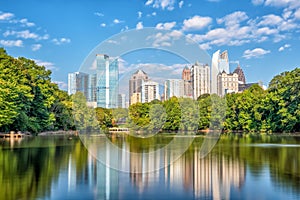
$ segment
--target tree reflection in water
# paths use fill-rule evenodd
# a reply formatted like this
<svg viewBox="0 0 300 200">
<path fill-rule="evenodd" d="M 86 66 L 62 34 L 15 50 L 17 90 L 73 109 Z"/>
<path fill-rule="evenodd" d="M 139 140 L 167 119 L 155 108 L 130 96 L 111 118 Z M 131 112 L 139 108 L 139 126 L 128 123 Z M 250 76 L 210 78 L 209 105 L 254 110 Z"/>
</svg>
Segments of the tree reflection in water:
<svg viewBox="0 0 300 200">
<path fill-rule="evenodd" d="M 124 137 L 114 138 L 111 142 L 132 153 L 126 155 L 119 152 L 112 151 L 107 154 L 107 159 L 116 158 L 124 167 L 128 164 L 129 172 L 120 172 L 102 164 L 89 154 L 79 139 L 68 140 L 64 137 L 41 137 L 27 138 L 20 142 L 15 142 L 12 149 L 8 141 L 2 141 L 0 148 L 0 186 L 1 190 L 0 199 L 54 199 L 58 197 L 63 198 L 81 199 L 88 197 L 92 199 L 115 199 L 150 198 L 162 199 L 167 198 L 179 199 L 184 197 L 188 199 L 197 199 L 201 198 L 220 199 L 245 198 L 243 190 L 248 190 L 253 180 L 269 176 L 273 188 L 284 188 L 280 190 L 271 191 L 277 195 L 294 195 L 300 198 L 300 142 L 298 137 L 268 136 L 256 136 L 252 135 L 242 136 L 222 136 L 213 151 L 203 159 L 199 159 L 199 154 L 203 138 L 198 136 L 187 151 L 171 165 L 156 171 L 141 173 L 142 169 L 153 169 L 162 163 L 167 163 L 173 156 L 172 152 L 164 152 L 151 157 L 146 153 L 154 150 L 156 146 L 163 146 L 170 141 L 170 137 L 158 135 L 148 141 Z M 104 144 L 94 147 L 94 153 L 108 147 Z M 268 191 L 263 197 L 267 198 Z M 268 174 L 264 173 L 267 168 Z M 246 191 L 252 193 L 256 191 Z"/>
</svg>

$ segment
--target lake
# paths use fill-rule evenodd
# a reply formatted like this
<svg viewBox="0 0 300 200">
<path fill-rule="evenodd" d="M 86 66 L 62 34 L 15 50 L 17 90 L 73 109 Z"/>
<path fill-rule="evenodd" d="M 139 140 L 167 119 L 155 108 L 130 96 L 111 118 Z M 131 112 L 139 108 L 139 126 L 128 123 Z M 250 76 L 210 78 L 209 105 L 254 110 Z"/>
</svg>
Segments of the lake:
<svg viewBox="0 0 300 200">
<path fill-rule="evenodd" d="M 61 136 L 48 136 L 30 137 L 19 140 L 0 140 L 0 199 L 143 199 L 300 199 L 300 137 L 295 136 L 259 135 L 252 134 L 238 135 L 222 135 L 212 150 L 207 155 L 203 155 L 204 136 L 197 136 L 162 134 L 147 138 L 138 138 L 130 136 L 115 136 L 111 137 L 99 136 L 85 138 Z"/>
</svg>

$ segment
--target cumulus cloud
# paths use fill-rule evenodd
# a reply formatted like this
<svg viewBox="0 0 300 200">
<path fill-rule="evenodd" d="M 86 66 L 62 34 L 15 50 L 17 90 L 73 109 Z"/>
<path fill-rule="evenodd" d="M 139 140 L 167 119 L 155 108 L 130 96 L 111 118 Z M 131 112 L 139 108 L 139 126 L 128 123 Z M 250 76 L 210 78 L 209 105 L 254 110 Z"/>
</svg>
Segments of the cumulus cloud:
<svg viewBox="0 0 300 200">
<path fill-rule="evenodd" d="M 252 0 L 252 4 L 256 5 L 260 5 L 264 3 L 264 0 Z"/>
<path fill-rule="evenodd" d="M 143 23 L 142 22 L 138 22 L 136 26 L 137 31 L 138 30 L 143 29 Z"/>
<path fill-rule="evenodd" d="M 105 23 L 101 23 L 100 26 L 102 27 L 106 27 L 106 24 Z"/>
<path fill-rule="evenodd" d="M 140 11 L 137 12 L 138 16 L 138 18 L 139 20 L 142 16 L 142 12 Z"/>
<path fill-rule="evenodd" d="M 300 8 L 298 9 L 297 10 L 294 14 L 294 15 L 296 19 L 300 19 Z"/>
<path fill-rule="evenodd" d="M 12 18 L 13 16 L 14 18 L 14 14 L 12 13 L 1 13 L 0 11 L 0 20 L 7 20 Z"/>
<path fill-rule="evenodd" d="M 148 1 L 144 4 L 147 6 L 151 6 L 151 4 L 153 8 L 161 8 L 163 10 L 168 9 L 166 10 L 170 10 L 170 11 L 174 9 L 174 5 L 176 1 L 174 0 L 146 0 Z"/>
<path fill-rule="evenodd" d="M 264 16 L 263 16 L 261 21 L 257 24 L 260 26 L 262 25 L 265 26 L 271 26 L 280 25 L 278 24 L 282 23 L 283 19 L 279 16 L 272 14 Z"/>
<path fill-rule="evenodd" d="M 21 40 L 0 40 L 0 44 L 6 47 L 22 47 L 23 45 L 23 41 Z"/>
<path fill-rule="evenodd" d="M 53 81 L 53 83 L 57 84 L 59 88 L 63 90 L 67 90 L 68 88 L 68 84 L 62 81 Z"/>
<path fill-rule="evenodd" d="M 277 50 L 280 52 L 284 51 L 284 50 L 289 48 L 292 46 L 290 44 L 286 44 L 282 46 Z"/>
<path fill-rule="evenodd" d="M 56 45 L 58 45 L 67 44 L 71 42 L 72 41 L 68 38 L 56 38 L 51 41 Z"/>
<path fill-rule="evenodd" d="M 23 30 L 25 31 L 7 31 L 3 33 L 4 38 L 5 37 L 12 36 L 16 36 L 17 38 L 32 39 L 37 39 L 39 37 L 36 33 L 32 33 L 28 30 Z"/>
<path fill-rule="evenodd" d="M 299 6 L 300 4 L 299 0 L 265 0 L 265 5 L 270 6 L 281 7 L 290 6 L 292 7 Z"/>
<path fill-rule="evenodd" d="M 208 17 L 204 17 L 196 15 L 194 17 L 187 19 L 183 21 L 183 25 L 182 29 L 185 31 L 194 30 L 198 30 L 203 29 L 203 28 L 208 26 L 212 21 L 212 18 Z"/>
<path fill-rule="evenodd" d="M 31 27 L 36 25 L 32 22 L 29 22 L 28 19 L 24 18 L 19 21 L 22 25 L 22 26 Z"/>
<path fill-rule="evenodd" d="M 256 48 L 251 50 L 249 49 L 245 50 L 243 54 L 243 57 L 247 59 L 256 58 L 262 57 L 262 56 L 271 52 L 271 51 L 260 48 Z"/>
<path fill-rule="evenodd" d="M 46 61 L 44 61 L 36 59 L 31 59 L 34 60 L 36 64 L 40 66 L 44 66 L 47 70 L 56 70 L 58 69 L 55 65 L 54 63 Z"/>
<path fill-rule="evenodd" d="M 105 14 L 98 12 L 96 12 L 93 14 L 99 17 L 103 17 L 104 15 Z"/>
<path fill-rule="evenodd" d="M 173 28 L 176 24 L 176 23 L 174 20 L 173 22 L 159 23 L 156 25 L 156 29 L 160 29 L 169 30 Z"/>
<path fill-rule="evenodd" d="M 184 3 L 184 1 L 180 1 L 178 4 L 179 8 L 183 8 L 182 7 Z"/>
<path fill-rule="evenodd" d="M 32 51 L 36 51 L 40 49 L 42 46 L 41 44 L 35 44 L 31 45 L 31 47 Z"/>
<path fill-rule="evenodd" d="M 245 12 L 237 11 L 235 12 L 234 12 L 225 16 L 225 17 L 217 19 L 217 23 L 220 24 L 224 23 L 227 27 L 231 26 L 240 25 L 240 23 L 248 19 L 249 18 Z"/>
<path fill-rule="evenodd" d="M 114 18 L 113 23 L 117 24 L 121 22 L 120 21 L 119 19 L 115 19 Z"/>
</svg>

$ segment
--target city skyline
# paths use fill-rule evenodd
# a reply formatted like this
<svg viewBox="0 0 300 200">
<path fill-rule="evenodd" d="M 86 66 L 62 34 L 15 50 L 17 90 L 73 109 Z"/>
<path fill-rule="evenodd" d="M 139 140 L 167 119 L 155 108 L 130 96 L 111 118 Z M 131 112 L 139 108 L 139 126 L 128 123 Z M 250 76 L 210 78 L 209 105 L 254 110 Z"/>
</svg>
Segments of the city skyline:
<svg viewBox="0 0 300 200">
<path fill-rule="evenodd" d="M 239 63 L 247 75 L 250 82 L 262 81 L 266 86 L 274 75 L 299 67 L 299 62 L 296 58 L 300 48 L 299 37 L 300 3 L 296 0 L 253 0 L 238 2 L 231 0 L 180 1 L 172 0 L 162 1 L 158 0 L 138 1 L 118 1 L 117 8 L 114 2 L 104 2 L 90 1 L 83 5 L 81 1 L 63 2 L 55 0 L 42 2 L 31 0 L 25 2 L 9 1 L 4 0 L 1 5 L 0 16 L 1 29 L 0 34 L 0 45 L 6 49 L 8 53 L 16 57 L 22 56 L 34 59 L 38 64 L 43 65 L 48 69 L 52 70 L 52 78 L 62 89 L 67 90 L 67 74 L 78 70 L 81 64 L 90 51 L 97 45 L 111 36 L 130 29 L 141 29 L 147 27 L 154 27 L 158 30 L 165 29 L 176 32 L 180 32 L 195 40 L 209 55 L 218 50 L 222 51 L 226 49 L 230 52 L 231 66 Z M 164 66 L 173 67 L 175 72 L 179 73 L 176 63 L 168 62 Z M 141 60 L 139 64 L 148 65 L 147 60 Z M 138 64 L 129 59 L 125 61 L 130 64 Z M 125 7 L 129 9 L 118 9 Z"/>
</svg>

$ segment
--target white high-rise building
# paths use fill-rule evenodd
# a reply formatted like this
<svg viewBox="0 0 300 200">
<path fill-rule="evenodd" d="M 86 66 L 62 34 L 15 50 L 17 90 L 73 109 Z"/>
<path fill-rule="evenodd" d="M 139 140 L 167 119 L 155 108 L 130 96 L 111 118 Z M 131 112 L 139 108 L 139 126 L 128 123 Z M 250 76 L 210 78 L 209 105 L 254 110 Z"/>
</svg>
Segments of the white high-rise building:
<svg viewBox="0 0 300 200">
<path fill-rule="evenodd" d="M 156 99 L 159 100 L 160 100 L 159 88 L 159 84 L 157 82 L 149 81 L 148 82 L 144 82 L 142 86 L 142 98 L 141 96 L 142 103 L 150 102 Z"/>
<path fill-rule="evenodd" d="M 174 96 L 177 97 L 184 97 L 184 80 L 180 79 L 169 79 L 165 81 L 164 95 L 165 99 L 165 100 L 169 99 Z"/>
<path fill-rule="evenodd" d="M 210 69 L 208 65 L 199 64 L 197 61 L 192 67 L 191 70 L 191 80 L 193 92 L 193 98 L 196 99 L 201 95 L 204 94 L 210 94 Z"/>
<path fill-rule="evenodd" d="M 138 95 L 136 94 L 140 93 L 141 95 L 142 91 L 142 85 L 145 84 L 143 83 L 148 81 L 148 77 L 147 73 L 142 70 L 137 70 L 132 76 L 129 81 L 129 101 L 130 105 L 138 102 L 135 101 L 138 101 L 139 98 L 137 98 Z M 133 99 L 133 102 L 130 100 Z"/>
<path fill-rule="evenodd" d="M 236 73 L 227 74 L 224 70 L 223 72 L 218 74 L 217 79 L 217 93 L 219 96 L 223 96 L 229 93 L 238 93 L 239 89 L 239 87 L 238 74 Z"/>
<path fill-rule="evenodd" d="M 218 74 L 223 72 L 223 71 L 228 74 L 230 73 L 229 68 L 229 64 L 228 53 L 227 51 L 223 51 L 221 54 L 219 49 L 218 51 L 215 52 L 212 57 L 212 61 L 211 78 L 211 93 L 215 93 L 216 94 L 218 93 L 217 88 L 218 82 L 217 78 Z"/>
</svg>

